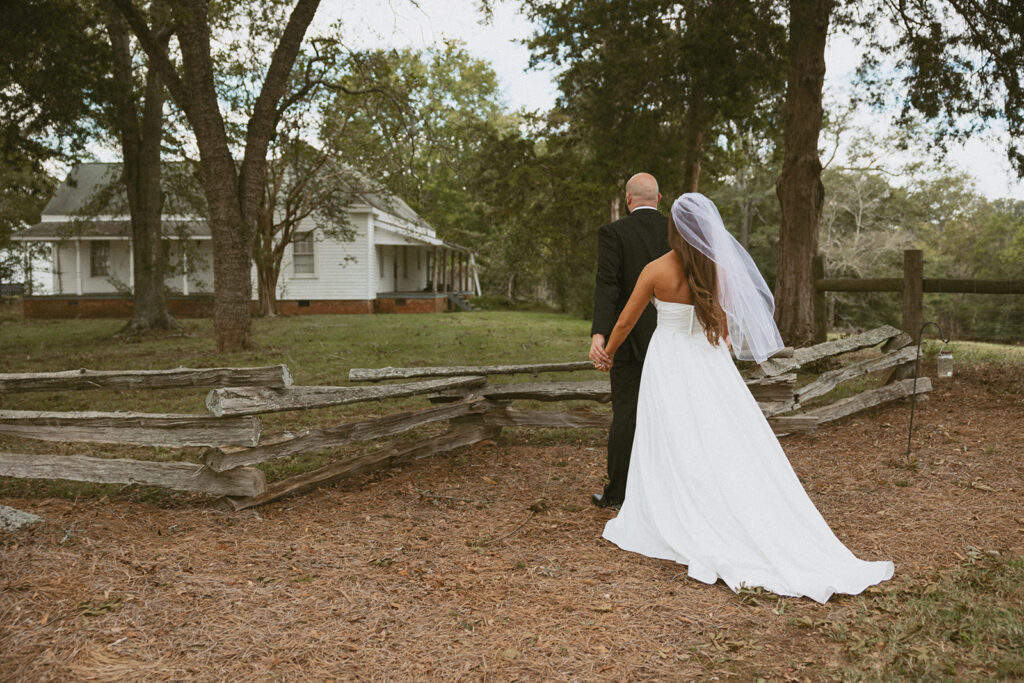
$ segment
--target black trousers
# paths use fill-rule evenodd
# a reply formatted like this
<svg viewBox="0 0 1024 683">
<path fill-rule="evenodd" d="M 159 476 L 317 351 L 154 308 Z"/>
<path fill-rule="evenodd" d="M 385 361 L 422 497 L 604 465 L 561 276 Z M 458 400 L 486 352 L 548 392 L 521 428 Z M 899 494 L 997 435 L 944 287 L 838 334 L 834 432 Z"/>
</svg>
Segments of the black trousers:
<svg viewBox="0 0 1024 683">
<path fill-rule="evenodd" d="M 624 499 L 630 459 L 636 424 L 638 396 L 643 366 L 643 361 L 630 359 L 621 361 L 617 358 L 610 372 L 613 418 L 608 437 L 608 461 L 607 465 L 609 481 L 604 491 L 604 499 L 612 504 L 620 504 Z"/>
</svg>

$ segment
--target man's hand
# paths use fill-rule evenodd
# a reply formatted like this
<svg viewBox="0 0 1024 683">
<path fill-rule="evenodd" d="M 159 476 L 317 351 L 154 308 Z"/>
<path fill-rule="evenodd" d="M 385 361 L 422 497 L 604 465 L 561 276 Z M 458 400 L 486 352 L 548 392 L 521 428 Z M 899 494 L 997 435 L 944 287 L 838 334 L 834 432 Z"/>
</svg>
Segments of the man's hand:
<svg viewBox="0 0 1024 683">
<path fill-rule="evenodd" d="M 604 348 L 605 344 L 605 336 L 597 333 L 592 336 L 592 343 L 590 348 L 589 357 L 597 369 L 608 371 L 612 365 L 612 359 L 606 352 Z"/>
</svg>

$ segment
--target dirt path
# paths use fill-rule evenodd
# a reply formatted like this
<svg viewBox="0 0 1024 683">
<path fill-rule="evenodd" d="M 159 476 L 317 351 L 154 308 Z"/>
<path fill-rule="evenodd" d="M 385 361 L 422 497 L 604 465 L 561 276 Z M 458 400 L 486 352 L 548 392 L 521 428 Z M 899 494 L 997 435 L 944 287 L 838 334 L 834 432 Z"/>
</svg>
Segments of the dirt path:
<svg viewBox="0 0 1024 683">
<path fill-rule="evenodd" d="M 441 678 L 556 680 L 800 679 L 830 677 L 844 664 L 844 650 L 819 632 L 800 627 L 801 619 L 843 621 L 853 612 L 853 599 L 840 597 L 823 606 L 808 601 L 735 595 L 722 585 L 708 586 L 689 580 L 681 566 L 625 553 L 598 538 L 609 513 L 586 505 L 589 493 L 599 490 L 604 455 L 595 437 L 583 445 L 537 446 L 514 434 L 509 441 L 411 465 L 242 514 L 215 509 L 205 499 L 183 500 L 168 510 L 128 501 L 4 500 L 49 520 L 31 531 L 0 537 L 0 677 L 4 680 L 211 680 L 371 678 L 378 679 Z M 785 439 L 784 445 L 811 496 L 841 539 L 863 559 L 894 559 L 898 578 L 883 589 L 966 557 L 972 548 L 1021 552 L 1024 510 L 1024 377 L 995 369 L 967 369 L 918 406 L 915 435 L 916 470 L 904 466 L 908 405 L 899 404 L 853 418 L 812 435 Z"/>
</svg>

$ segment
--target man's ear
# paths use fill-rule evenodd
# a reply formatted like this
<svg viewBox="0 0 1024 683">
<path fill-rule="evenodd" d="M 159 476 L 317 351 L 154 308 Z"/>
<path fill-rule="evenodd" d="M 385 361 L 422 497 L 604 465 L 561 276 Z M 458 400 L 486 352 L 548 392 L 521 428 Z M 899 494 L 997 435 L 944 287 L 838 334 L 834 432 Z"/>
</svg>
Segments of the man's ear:
<svg viewBox="0 0 1024 683">
<path fill-rule="evenodd" d="M 662 199 L 662 194 L 659 193 L 658 196 L 658 200 L 657 202 L 659 205 Z"/>
</svg>

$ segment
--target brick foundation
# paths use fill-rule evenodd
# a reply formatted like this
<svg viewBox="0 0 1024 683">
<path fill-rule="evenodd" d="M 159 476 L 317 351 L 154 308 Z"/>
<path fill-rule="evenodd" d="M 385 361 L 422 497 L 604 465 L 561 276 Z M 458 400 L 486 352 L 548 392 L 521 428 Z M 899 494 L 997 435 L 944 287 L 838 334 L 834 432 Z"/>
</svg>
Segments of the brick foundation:
<svg viewBox="0 0 1024 683">
<path fill-rule="evenodd" d="M 374 302 L 370 300 L 310 300 L 306 301 L 296 300 L 279 300 L 277 304 L 278 314 L 282 316 L 312 314 L 365 314 L 374 312 Z"/>
<path fill-rule="evenodd" d="M 447 298 L 378 298 L 375 303 L 375 312 L 380 313 L 437 313 L 449 310 L 449 302 Z"/>
<path fill-rule="evenodd" d="M 381 313 L 436 313 L 450 310 L 450 302 L 444 297 L 420 297 L 405 298 L 398 297 L 369 300 L 291 300 L 278 301 L 278 315 L 331 315 Z M 47 296 L 24 298 L 23 303 L 24 318 L 41 319 L 94 318 L 130 318 L 133 304 L 130 299 L 118 297 L 97 297 Z M 176 318 L 196 318 L 213 317 L 213 297 L 172 297 L 168 299 L 168 311 Z M 258 304 L 253 301 L 254 313 Z"/>
</svg>

